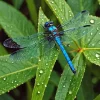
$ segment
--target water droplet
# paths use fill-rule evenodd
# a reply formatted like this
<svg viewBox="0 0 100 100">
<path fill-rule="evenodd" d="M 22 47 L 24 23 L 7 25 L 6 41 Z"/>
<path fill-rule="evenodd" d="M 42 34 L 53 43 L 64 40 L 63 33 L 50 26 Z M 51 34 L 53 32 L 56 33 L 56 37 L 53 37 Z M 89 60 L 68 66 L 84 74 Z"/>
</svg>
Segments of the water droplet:
<svg viewBox="0 0 100 100">
<path fill-rule="evenodd" d="M 50 75 L 48 78 L 50 79 Z"/>
<path fill-rule="evenodd" d="M 52 70 L 49 71 L 52 72 Z"/>
<path fill-rule="evenodd" d="M 47 87 L 47 85 L 44 86 Z"/>
<path fill-rule="evenodd" d="M 91 45 L 94 46 L 94 44 Z"/>
<path fill-rule="evenodd" d="M 100 58 L 100 55 L 98 54 L 96 54 L 97 59 L 99 56 Z"/>
<path fill-rule="evenodd" d="M 17 86 L 19 85 L 18 83 Z"/>
<path fill-rule="evenodd" d="M 10 83 L 15 83 L 13 81 Z"/>
<path fill-rule="evenodd" d="M 93 33 L 89 33 L 92 35 L 93 35 Z"/>
<path fill-rule="evenodd" d="M 42 74 L 43 72 L 43 70 L 40 70 L 39 73 Z"/>
<path fill-rule="evenodd" d="M 45 64 L 48 65 L 48 63 Z"/>
<path fill-rule="evenodd" d="M 52 4 L 55 2 L 51 1 Z"/>
<path fill-rule="evenodd" d="M 99 30 L 98 26 L 97 29 L 98 30 Z"/>
<path fill-rule="evenodd" d="M 5 91 L 2 91 L 2 95 L 4 92 Z"/>
<path fill-rule="evenodd" d="M 65 87 L 65 85 L 62 86 Z"/>
<path fill-rule="evenodd" d="M 15 84 L 17 82 L 15 79 Z"/>
<path fill-rule="evenodd" d="M 41 84 L 37 83 L 38 86 Z"/>
<path fill-rule="evenodd" d="M 44 84 L 42 81 L 42 86 Z"/>
<path fill-rule="evenodd" d="M 4 82 L 6 79 L 7 78 L 3 78 Z"/>
<path fill-rule="evenodd" d="M 57 10 L 55 9 L 54 9 L 55 11 Z"/>
<path fill-rule="evenodd" d="M 92 20 L 91 18 L 90 23 L 93 24 L 94 22 L 93 18 Z"/>
<path fill-rule="evenodd" d="M 69 94 L 72 94 L 72 91 L 69 91 Z"/>
<path fill-rule="evenodd" d="M 40 94 L 40 91 L 38 91 L 38 94 Z"/>
<path fill-rule="evenodd" d="M 55 54 L 54 56 L 56 57 L 58 55 Z"/>
<path fill-rule="evenodd" d="M 39 73 L 39 78 L 41 76 Z"/>
<path fill-rule="evenodd" d="M 88 39 L 88 43 L 90 40 L 91 39 Z"/>
<path fill-rule="evenodd" d="M 40 62 L 41 60 L 42 59 L 37 60 Z"/>
<path fill-rule="evenodd" d="M 68 16 L 73 16 L 71 14 Z"/>
</svg>

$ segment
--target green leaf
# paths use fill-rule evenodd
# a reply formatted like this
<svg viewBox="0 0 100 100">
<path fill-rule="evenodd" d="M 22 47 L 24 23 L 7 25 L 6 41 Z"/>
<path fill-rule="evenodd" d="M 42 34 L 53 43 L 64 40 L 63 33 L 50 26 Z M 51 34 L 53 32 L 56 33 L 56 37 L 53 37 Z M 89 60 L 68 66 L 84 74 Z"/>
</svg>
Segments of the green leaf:
<svg viewBox="0 0 100 100">
<path fill-rule="evenodd" d="M 91 16 L 88 18 L 88 22 L 90 22 L 91 26 L 89 27 L 91 27 L 89 31 L 85 36 L 83 39 L 82 44 L 83 45 L 82 49 L 85 56 L 90 62 L 100 66 L 100 37 L 99 39 L 100 35 L 100 18 L 94 17 L 95 16 Z"/>
<path fill-rule="evenodd" d="M 31 22 L 26 19 L 22 14 L 15 9 L 9 5 L 5 3 L 2 1 L 0 1 L 0 23 L 1 25 L 10 37 L 16 37 L 26 35 L 32 34 L 36 31 L 35 30 Z"/>
<path fill-rule="evenodd" d="M 13 4 L 14 4 L 15 8 L 20 9 L 21 6 L 24 1 L 25 0 L 18 0 L 20 1 L 16 0 L 12 0 Z"/>
<path fill-rule="evenodd" d="M 1 43 L 0 45 L 0 56 L 6 54 L 7 54 L 7 52 L 3 46 L 2 45 Z"/>
<path fill-rule="evenodd" d="M 65 67 L 64 71 L 61 77 L 58 87 L 56 95 L 55 100 L 74 100 L 75 97 L 80 86 L 84 73 L 86 65 L 85 62 L 84 56 L 80 53 L 78 53 L 74 59 L 73 62 L 74 66 L 78 67 L 77 68 L 77 73 L 74 75 L 70 70 L 69 66 L 68 65 L 66 66 Z"/>
<path fill-rule="evenodd" d="M 100 100 L 100 94 L 94 99 L 95 100 Z"/>
<path fill-rule="evenodd" d="M 100 0 L 98 0 L 99 4 L 100 6 Z"/>
<path fill-rule="evenodd" d="M 11 96 L 7 94 L 2 94 L 4 95 L 0 95 L 0 100 L 14 100 Z"/>
<path fill-rule="evenodd" d="M 38 65 L 28 62 L 11 62 L 11 59 L 10 61 L 9 56 L 4 56 L 2 57 L 1 55 L 0 60 L 0 94 L 2 94 L 6 92 L 11 90 L 12 89 L 13 89 L 22 84 L 30 79 L 35 75 L 36 67 Z"/>
<path fill-rule="evenodd" d="M 37 25 L 37 14 L 35 2 L 32 0 L 26 0 L 26 1 L 30 14 L 31 19 L 34 23 L 36 27 Z"/>
<path fill-rule="evenodd" d="M 90 71 L 90 70 L 87 66 L 84 77 L 81 84 L 80 88 L 77 95 L 77 100 L 93 100 L 94 96 L 93 86 L 92 79 Z"/>
<path fill-rule="evenodd" d="M 30 100 L 42 100 L 44 93 L 46 87 L 49 79 L 50 77 L 50 75 L 52 71 L 53 67 L 58 55 L 58 53 L 56 49 L 57 48 L 52 48 L 54 49 L 49 51 L 51 52 L 47 52 L 49 53 L 41 57 L 39 61 L 39 65 L 37 69 L 36 77 L 34 89 L 32 95 L 32 99 Z M 41 9 L 39 11 L 39 19 L 38 28 L 39 32 L 44 31 L 43 27 L 42 27 L 47 20 L 48 22 L 48 20 L 44 14 L 43 13 Z"/>
<path fill-rule="evenodd" d="M 86 10 L 90 12 L 91 14 L 95 14 L 95 12 L 97 8 L 97 0 L 66 0 L 69 5 L 71 8 L 74 14 L 75 14 L 81 11 Z M 77 5 L 77 6 L 76 7 L 76 5 Z"/>
<path fill-rule="evenodd" d="M 45 91 L 45 93 L 43 99 L 44 100 L 50 100 L 51 97 L 54 91 L 55 87 L 53 84 L 50 83 L 49 82 Z"/>
<path fill-rule="evenodd" d="M 60 22 L 61 23 L 65 22 L 66 21 L 72 17 L 73 17 L 73 14 L 70 8 L 66 2 L 64 1 L 66 0 L 45 0 L 48 5 L 48 7 L 49 5 L 51 9 L 54 13 Z"/>
</svg>

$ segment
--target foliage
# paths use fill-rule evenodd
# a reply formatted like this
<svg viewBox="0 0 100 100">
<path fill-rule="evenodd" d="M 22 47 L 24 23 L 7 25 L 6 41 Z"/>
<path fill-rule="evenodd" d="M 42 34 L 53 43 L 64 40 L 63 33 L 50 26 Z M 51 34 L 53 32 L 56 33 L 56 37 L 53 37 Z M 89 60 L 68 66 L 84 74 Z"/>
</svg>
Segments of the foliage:
<svg viewBox="0 0 100 100">
<path fill-rule="evenodd" d="M 40 44 L 38 49 L 36 46 L 37 52 L 39 49 L 42 54 L 41 56 L 33 57 L 32 59 L 25 61 L 18 61 L 14 62 L 10 59 L 9 58 L 9 53 L 7 56 L 7 52 L 4 47 L 0 43 L 0 94 L 2 94 L 0 97 L 1 99 L 6 100 L 7 97 L 8 99 L 9 100 L 14 100 L 5 92 L 8 92 L 24 83 L 28 84 L 27 85 L 27 100 L 49 100 L 53 99 L 58 100 L 73 100 L 77 97 L 77 100 L 90 100 L 95 99 L 93 100 L 98 100 L 100 99 L 100 95 L 93 90 L 93 86 L 95 86 L 95 84 L 100 83 L 100 68 L 99 70 L 100 62 L 100 18 L 95 16 L 96 11 L 100 8 L 99 7 L 100 1 L 98 0 L 98 2 L 93 0 L 82 1 L 76 0 L 47 0 L 41 1 L 40 5 L 37 5 L 38 0 L 35 1 L 31 0 L 26 0 L 26 2 L 24 0 L 20 0 L 20 2 L 17 0 L 12 0 L 13 7 L 5 1 L 0 1 L 0 20 L 1 30 L 3 29 L 8 36 L 8 37 L 12 38 L 31 35 L 35 33 L 37 33 L 36 31 L 37 29 L 39 34 L 39 32 L 44 32 L 43 26 L 45 22 L 50 20 L 46 17 L 46 15 L 50 18 L 54 19 L 54 23 L 58 23 L 62 24 L 66 22 L 68 22 L 67 26 L 63 28 L 64 30 L 79 26 L 84 25 L 84 20 L 86 25 L 90 25 L 89 30 L 81 30 L 82 33 L 88 33 L 85 35 L 79 40 L 75 39 L 71 45 L 69 48 L 66 48 L 69 53 L 70 53 L 70 51 L 71 46 L 75 49 L 73 51 L 71 48 L 72 52 L 70 55 L 71 55 L 73 59 L 72 61 L 77 71 L 75 75 L 70 71 L 70 69 L 67 64 L 62 55 L 56 47 L 51 49 L 52 50 L 45 54 L 46 49 L 41 45 Z M 70 20 L 75 16 L 73 15 L 82 11 L 83 10 L 87 10 L 93 15 L 87 15 L 86 19 L 82 17 L 82 21 L 80 16 L 80 14 L 78 18 L 79 19 L 74 19 L 71 23 Z M 26 8 L 28 9 L 28 19 L 30 15 L 30 21 L 17 9 L 20 9 L 24 3 L 26 3 Z M 59 62 L 57 70 L 53 70 L 54 67 L 56 63 L 56 61 Z M 34 77 L 35 79 L 35 83 L 29 80 L 33 79 Z M 93 82 L 94 77 L 97 81 Z M 37 41 L 42 38 L 38 37 Z M 39 14 L 37 14 L 38 8 L 39 10 Z M 37 19 L 38 21 L 38 29 L 37 26 Z M 32 87 L 33 85 L 34 83 L 34 88 Z M 55 91 L 55 87 L 56 89 L 57 87 L 56 92 Z M 68 41 L 67 38 L 66 41 Z M 60 71 L 63 70 L 63 72 Z M 18 42 L 20 41 L 15 41 Z M 61 68 L 60 70 L 58 69 Z M 36 79 L 35 77 L 36 74 Z"/>
</svg>

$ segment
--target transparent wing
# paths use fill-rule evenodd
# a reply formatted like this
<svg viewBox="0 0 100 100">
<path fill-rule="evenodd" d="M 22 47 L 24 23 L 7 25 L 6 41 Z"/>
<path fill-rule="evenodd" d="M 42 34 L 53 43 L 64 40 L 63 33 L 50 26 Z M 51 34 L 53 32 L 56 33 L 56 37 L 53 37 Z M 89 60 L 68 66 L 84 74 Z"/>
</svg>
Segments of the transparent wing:
<svg viewBox="0 0 100 100">
<path fill-rule="evenodd" d="M 3 45 L 6 47 L 11 48 L 21 48 L 28 47 L 26 46 L 37 44 L 35 43 L 39 42 L 38 36 L 39 37 L 44 38 L 44 33 L 37 33 L 39 34 L 28 35 L 30 36 L 26 36 L 14 38 L 10 39 L 12 38 L 10 38 L 4 41 Z"/>
<path fill-rule="evenodd" d="M 22 44 L 21 46 L 16 43 L 17 42 L 15 42 L 11 39 L 7 39 L 5 43 L 7 43 L 9 44 L 5 44 L 7 45 L 7 47 L 13 48 L 17 48 L 18 47 L 19 49 L 19 45 L 20 47 L 21 49 L 14 52 L 10 55 L 11 60 L 15 61 L 19 61 L 28 60 L 33 57 L 39 57 L 40 55 L 40 48 L 41 50 L 40 46 L 42 46 L 42 53 L 43 55 L 49 53 L 50 51 L 51 49 L 52 51 L 52 47 L 53 48 L 55 44 L 54 41 L 49 41 L 45 38 L 44 37 L 39 40 L 40 39 L 36 39 L 34 43 L 34 40 L 33 42 L 29 41 L 30 43 L 29 44 L 25 44 L 23 45 L 22 43 L 25 43 L 19 39 L 23 39 L 22 40 L 24 39 L 26 43 L 27 39 L 26 37 L 22 38 L 16 38 L 21 41 L 18 43 Z M 11 43 L 11 47 L 10 45 Z M 30 38 L 29 39 L 30 41 Z M 9 43 L 8 42 L 9 40 Z"/>
<path fill-rule="evenodd" d="M 70 20 L 61 25 L 61 27 L 67 30 L 73 29 L 87 25 L 89 25 L 90 24 L 88 20 L 89 14 L 89 12 L 87 11 L 83 11 L 81 12 L 76 15 Z"/>
<path fill-rule="evenodd" d="M 40 46 L 42 45 L 42 53 L 41 54 L 43 55 L 49 53 L 52 49 L 52 47 L 53 49 L 55 44 L 54 41 L 51 41 L 49 44 L 49 41 L 45 40 L 41 42 L 41 44 L 33 44 L 27 47 L 21 49 L 14 52 L 10 55 L 11 60 L 15 61 L 19 61 L 28 60 L 35 57 L 39 57 L 40 55 Z"/>
<path fill-rule="evenodd" d="M 32 58 L 33 57 L 39 57 L 40 53 L 39 50 L 39 46 L 37 44 L 34 48 L 34 46 L 30 46 L 25 48 L 23 48 L 14 52 L 10 55 L 10 59 L 13 61 L 19 61 L 28 60 Z"/>
<path fill-rule="evenodd" d="M 85 26 L 81 27 L 69 30 L 64 32 L 62 36 L 61 35 L 62 42 L 67 43 L 67 44 L 71 42 L 76 41 L 80 39 L 86 34 L 89 32 L 90 28 L 90 26 L 86 26 L 84 27 Z"/>
<path fill-rule="evenodd" d="M 73 40 L 76 41 L 81 38 L 86 34 L 87 34 L 91 26 L 89 20 L 89 15 L 88 11 L 83 11 L 81 12 L 74 17 L 68 22 L 63 24 L 62 27 L 65 29 L 67 29 L 59 33 L 62 34 L 63 34 L 61 38 L 62 38 L 62 41 L 68 44 L 69 43 L 73 41 Z"/>
</svg>

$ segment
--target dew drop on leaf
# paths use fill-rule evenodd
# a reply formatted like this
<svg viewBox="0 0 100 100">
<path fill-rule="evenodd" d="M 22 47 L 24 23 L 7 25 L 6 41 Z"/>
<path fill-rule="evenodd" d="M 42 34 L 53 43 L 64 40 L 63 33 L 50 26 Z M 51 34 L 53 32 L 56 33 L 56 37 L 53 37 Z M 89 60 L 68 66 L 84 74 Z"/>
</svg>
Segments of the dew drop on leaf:
<svg viewBox="0 0 100 100">
<path fill-rule="evenodd" d="M 15 84 L 17 82 L 15 79 Z"/>
<path fill-rule="evenodd" d="M 69 91 L 69 94 L 72 94 L 72 91 Z"/>
<path fill-rule="evenodd" d="M 4 82 L 6 79 L 7 78 L 3 78 Z"/>
<path fill-rule="evenodd" d="M 55 2 L 51 1 L 52 4 Z"/>
<path fill-rule="evenodd" d="M 14 63 L 13 61 L 12 63 Z"/>
<path fill-rule="evenodd" d="M 42 81 L 42 86 L 44 84 Z"/>
<path fill-rule="evenodd" d="M 99 58 L 100 56 L 99 54 L 96 54 L 96 57 Z"/>
<path fill-rule="evenodd" d="M 65 87 L 65 85 L 62 86 Z"/>
<path fill-rule="evenodd" d="M 41 60 L 42 59 L 39 59 L 39 63 Z"/>
<path fill-rule="evenodd" d="M 93 35 L 93 33 L 89 33 L 92 35 Z"/>
<path fill-rule="evenodd" d="M 40 94 L 40 91 L 38 91 L 38 94 Z"/>
<path fill-rule="evenodd" d="M 43 70 L 40 70 L 39 73 L 42 74 L 43 72 Z"/>
<path fill-rule="evenodd" d="M 45 64 L 48 65 L 48 63 Z"/>
<path fill-rule="evenodd" d="M 38 86 L 41 84 L 37 83 L 37 87 Z"/>
<path fill-rule="evenodd" d="M 44 86 L 47 87 L 47 85 Z"/>
<path fill-rule="evenodd" d="M 98 30 L 99 30 L 98 26 L 97 29 Z"/>
<path fill-rule="evenodd" d="M 93 18 L 92 20 L 91 18 L 90 23 L 93 24 L 94 22 Z"/>
<path fill-rule="evenodd" d="M 55 9 L 54 9 L 55 11 L 57 10 Z"/>
<path fill-rule="evenodd" d="M 19 85 L 18 83 L 17 86 Z"/>
</svg>

